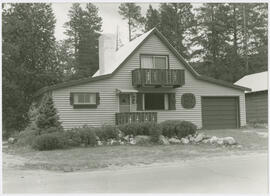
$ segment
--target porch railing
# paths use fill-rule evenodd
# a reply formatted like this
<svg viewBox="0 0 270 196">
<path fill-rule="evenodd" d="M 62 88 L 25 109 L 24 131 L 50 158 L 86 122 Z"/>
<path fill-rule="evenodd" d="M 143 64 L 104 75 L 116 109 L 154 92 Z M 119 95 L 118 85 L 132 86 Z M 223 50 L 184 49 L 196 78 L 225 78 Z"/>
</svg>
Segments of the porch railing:
<svg viewBox="0 0 270 196">
<path fill-rule="evenodd" d="M 132 123 L 139 122 L 157 122 L 157 112 L 120 112 L 122 113 L 117 113 L 115 114 L 116 120 L 116 125 Z"/>
</svg>

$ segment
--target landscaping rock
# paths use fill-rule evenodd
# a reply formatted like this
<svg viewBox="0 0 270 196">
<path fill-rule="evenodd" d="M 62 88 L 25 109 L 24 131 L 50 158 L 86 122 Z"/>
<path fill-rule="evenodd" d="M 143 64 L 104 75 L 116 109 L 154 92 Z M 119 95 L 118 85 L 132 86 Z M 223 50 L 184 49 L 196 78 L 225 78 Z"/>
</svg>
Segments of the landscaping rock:
<svg viewBox="0 0 270 196">
<path fill-rule="evenodd" d="M 197 143 L 202 141 L 204 139 L 204 135 L 205 134 L 201 133 L 197 135 L 194 141 Z"/>
<path fill-rule="evenodd" d="M 137 144 L 136 143 L 136 140 L 134 138 L 130 138 L 130 139 L 129 143 L 133 145 Z"/>
<path fill-rule="evenodd" d="M 188 138 L 190 142 L 191 142 L 195 141 L 195 137 L 192 136 Z"/>
<path fill-rule="evenodd" d="M 8 143 L 13 144 L 16 142 L 16 139 L 11 137 L 9 138 L 8 139 Z"/>
<path fill-rule="evenodd" d="M 97 145 L 100 146 L 104 144 L 100 141 L 97 141 Z"/>
<path fill-rule="evenodd" d="M 130 137 L 128 134 L 127 136 L 123 137 L 124 140 L 128 142 Z"/>
<path fill-rule="evenodd" d="M 119 138 L 123 138 L 125 136 L 123 132 L 119 130 L 118 132 L 118 136 Z"/>
<path fill-rule="evenodd" d="M 217 143 L 218 138 L 215 136 L 214 136 L 210 138 L 210 143 L 212 144 Z"/>
<path fill-rule="evenodd" d="M 210 139 L 205 139 L 201 141 L 206 144 L 209 143 L 210 143 Z"/>
<path fill-rule="evenodd" d="M 179 139 L 175 138 L 171 138 L 167 141 L 169 141 L 169 143 L 174 144 L 180 144 L 181 142 Z"/>
<path fill-rule="evenodd" d="M 190 143 L 188 142 L 190 141 L 186 138 L 181 138 L 181 143 L 186 144 Z"/>
<path fill-rule="evenodd" d="M 223 137 L 224 144 L 232 145 L 236 144 L 236 142 L 234 138 L 232 137 L 225 137 L 224 139 Z"/>
<path fill-rule="evenodd" d="M 224 141 L 223 142 L 223 138 L 218 138 L 217 140 L 217 144 L 222 145 L 223 145 Z"/>
<path fill-rule="evenodd" d="M 163 145 L 169 145 L 170 143 L 167 138 L 162 135 L 160 135 L 159 138 L 159 143 Z"/>
<path fill-rule="evenodd" d="M 237 145 L 237 148 L 242 148 L 242 145 Z"/>
<path fill-rule="evenodd" d="M 139 135 L 134 138 L 137 145 L 138 144 L 146 144 L 150 142 L 150 136 L 140 135 Z"/>
</svg>

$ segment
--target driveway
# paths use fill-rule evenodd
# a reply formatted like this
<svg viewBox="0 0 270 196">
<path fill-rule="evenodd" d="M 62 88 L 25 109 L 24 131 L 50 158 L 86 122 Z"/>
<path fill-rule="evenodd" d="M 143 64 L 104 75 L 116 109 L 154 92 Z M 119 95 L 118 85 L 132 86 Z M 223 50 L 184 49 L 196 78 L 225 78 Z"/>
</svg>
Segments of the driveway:
<svg viewBox="0 0 270 196">
<path fill-rule="evenodd" d="M 258 154 L 240 156 L 233 155 L 233 156 L 196 159 L 188 161 L 184 161 L 172 164 L 160 165 L 153 165 L 145 167 L 133 167 L 122 169 L 111 169 L 95 171 L 63 173 L 59 172 L 51 172 L 42 170 L 17 170 L 5 168 L 3 175 L 3 187 L 4 193 L 218 193 L 259 194 L 264 194 L 268 192 L 268 186 L 267 177 L 268 171 L 267 167 L 268 163 L 268 157 L 266 153 Z"/>
</svg>

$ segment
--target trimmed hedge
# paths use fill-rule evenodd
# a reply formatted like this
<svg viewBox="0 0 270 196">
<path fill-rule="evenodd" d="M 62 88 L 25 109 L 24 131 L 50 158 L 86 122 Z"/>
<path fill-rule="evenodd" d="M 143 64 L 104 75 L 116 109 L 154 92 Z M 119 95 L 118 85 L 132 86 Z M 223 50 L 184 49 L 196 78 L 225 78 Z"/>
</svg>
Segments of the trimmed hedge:
<svg viewBox="0 0 270 196">
<path fill-rule="evenodd" d="M 195 133 L 197 129 L 196 125 L 188 121 L 172 120 L 167 120 L 169 121 L 165 121 L 160 124 L 162 128 L 162 135 L 166 136 L 170 138 L 171 137 L 177 136 L 178 138 L 182 138 L 187 136 L 191 134 L 191 135 Z"/>
<path fill-rule="evenodd" d="M 48 150 L 62 149 L 66 147 L 67 145 L 67 140 L 63 133 L 61 132 L 59 133 L 52 133 L 40 135 L 36 137 L 32 145 L 33 148 L 41 151 Z"/>
</svg>

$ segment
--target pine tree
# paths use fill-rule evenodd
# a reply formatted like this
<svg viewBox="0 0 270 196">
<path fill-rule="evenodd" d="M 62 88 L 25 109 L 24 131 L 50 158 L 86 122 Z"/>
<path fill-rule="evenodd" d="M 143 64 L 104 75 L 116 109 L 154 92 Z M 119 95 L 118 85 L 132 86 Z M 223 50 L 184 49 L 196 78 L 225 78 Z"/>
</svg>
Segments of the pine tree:
<svg viewBox="0 0 270 196">
<path fill-rule="evenodd" d="M 150 3 L 148 10 L 147 8 L 147 11 L 145 21 L 145 31 L 148 31 L 155 27 L 159 29 L 160 29 L 160 15 L 158 11 L 159 10 L 154 9 L 151 5 Z"/>
<path fill-rule="evenodd" d="M 3 61 L 3 121 L 4 129 L 9 130 L 22 130 L 26 125 L 28 121 L 27 113 L 30 105 L 34 98 L 33 95 L 36 91 L 45 86 L 54 84 L 61 81 L 61 73 L 56 59 L 54 30 L 55 26 L 55 17 L 52 10 L 51 4 L 43 3 L 14 3 L 4 6 L 2 15 L 3 37 L 2 41 L 3 47 L 3 53 L 2 55 Z"/>
<path fill-rule="evenodd" d="M 133 34 L 139 29 L 138 26 L 142 24 L 143 24 L 143 18 L 141 15 L 141 7 L 137 5 L 134 3 L 121 3 L 119 7 L 119 13 L 122 17 L 123 15 L 123 19 L 128 20 L 129 34 L 129 41 L 133 40 L 136 36 L 132 35 L 133 32 Z"/>
<path fill-rule="evenodd" d="M 66 31 L 65 32 L 68 37 L 67 41 L 73 45 L 75 60 L 74 70 L 75 72 L 73 78 L 78 78 L 89 77 L 93 75 L 97 71 L 98 67 L 98 41 L 99 33 L 101 30 L 102 18 L 98 16 L 98 8 L 91 3 L 87 3 L 85 10 L 81 8 L 80 4 L 74 3 L 71 8 L 69 12 L 69 16 L 70 20 L 65 24 Z"/>
<path fill-rule="evenodd" d="M 37 128 L 39 129 L 39 133 L 45 132 L 49 129 L 61 130 L 62 129 L 61 124 L 59 121 L 59 116 L 58 116 L 56 108 L 55 109 L 54 104 L 51 96 L 47 95 L 45 95 L 42 100 L 38 110 L 38 116 L 36 122 Z"/>
<path fill-rule="evenodd" d="M 190 33 L 191 29 L 195 24 L 194 15 L 191 10 L 193 6 L 189 3 L 162 3 L 159 10 L 160 14 L 160 22 L 159 29 L 161 32 L 170 42 L 176 49 L 185 59 L 189 60 L 191 53 L 190 55 L 188 51 L 189 49 L 188 42 L 191 40 L 186 39 L 188 34 Z"/>
</svg>

